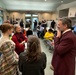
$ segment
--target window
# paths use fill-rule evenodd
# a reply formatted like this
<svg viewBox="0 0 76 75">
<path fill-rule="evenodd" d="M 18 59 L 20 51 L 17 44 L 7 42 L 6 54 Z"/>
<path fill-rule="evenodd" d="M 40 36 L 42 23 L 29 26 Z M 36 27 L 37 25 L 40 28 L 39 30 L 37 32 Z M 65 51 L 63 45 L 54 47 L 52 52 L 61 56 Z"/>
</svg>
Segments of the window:
<svg viewBox="0 0 76 75">
<path fill-rule="evenodd" d="M 3 11 L 0 11 L 0 26 L 3 22 Z"/>
<path fill-rule="evenodd" d="M 0 26 L 3 22 L 3 19 L 4 18 L 0 17 Z"/>
<path fill-rule="evenodd" d="M 0 15 L 3 15 L 3 13 L 4 12 L 0 11 Z"/>
</svg>

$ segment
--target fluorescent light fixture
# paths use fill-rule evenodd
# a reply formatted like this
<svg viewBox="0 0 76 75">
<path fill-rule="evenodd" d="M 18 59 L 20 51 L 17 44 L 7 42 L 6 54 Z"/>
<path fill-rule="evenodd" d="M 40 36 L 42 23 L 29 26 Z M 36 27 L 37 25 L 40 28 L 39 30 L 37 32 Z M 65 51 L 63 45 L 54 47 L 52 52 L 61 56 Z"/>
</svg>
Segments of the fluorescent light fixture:
<svg viewBox="0 0 76 75">
<path fill-rule="evenodd" d="M 34 14 L 35 15 L 31 15 L 34 17 L 38 17 L 38 15 Z"/>
<path fill-rule="evenodd" d="M 63 1 L 60 2 L 63 3 Z"/>
<path fill-rule="evenodd" d="M 26 17 L 31 17 L 31 14 L 25 14 Z"/>
</svg>

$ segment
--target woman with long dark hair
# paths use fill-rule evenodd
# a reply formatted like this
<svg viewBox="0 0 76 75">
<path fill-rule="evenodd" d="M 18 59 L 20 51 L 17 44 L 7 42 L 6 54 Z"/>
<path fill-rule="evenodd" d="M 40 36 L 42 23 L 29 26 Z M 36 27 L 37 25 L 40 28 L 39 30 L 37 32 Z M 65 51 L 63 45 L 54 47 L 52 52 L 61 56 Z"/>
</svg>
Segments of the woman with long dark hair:
<svg viewBox="0 0 76 75">
<path fill-rule="evenodd" d="M 33 36 L 35 35 L 30 35 L 28 38 L 27 47 L 27 51 L 20 54 L 19 59 L 19 69 L 22 73 L 22 75 L 44 75 L 44 70 L 46 67 L 46 54 L 43 52 L 41 52 L 40 42 L 38 38 L 39 37 Z"/>
</svg>

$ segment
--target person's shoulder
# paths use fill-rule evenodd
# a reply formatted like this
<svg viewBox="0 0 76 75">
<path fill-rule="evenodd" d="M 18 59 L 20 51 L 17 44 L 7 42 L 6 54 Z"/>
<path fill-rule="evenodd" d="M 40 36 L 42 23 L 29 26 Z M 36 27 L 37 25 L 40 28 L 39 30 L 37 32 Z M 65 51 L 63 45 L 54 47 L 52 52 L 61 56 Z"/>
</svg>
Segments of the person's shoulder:
<svg viewBox="0 0 76 75">
<path fill-rule="evenodd" d="M 12 37 L 16 36 L 15 32 Z"/>
<path fill-rule="evenodd" d="M 32 30 L 29 31 L 32 32 Z"/>
<path fill-rule="evenodd" d="M 41 54 L 44 58 L 46 55 L 43 51 Z"/>
<path fill-rule="evenodd" d="M 22 54 L 21 52 L 19 56 L 22 57 L 26 56 L 26 52 L 22 52 Z"/>
<path fill-rule="evenodd" d="M 41 61 L 44 61 L 42 62 L 46 61 L 47 58 L 45 53 L 43 51 L 41 54 Z"/>
<path fill-rule="evenodd" d="M 12 42 L 9 40 L 5 40 L 7 41 L 4 41 L 0 47 L 4 50 L 6 50 L 6 49 L 11 47 L 12 46 Z"/>
<path fill-rule="evenodd" d="M 15 33 L 12 37 L 14 40 L 16 38 L 16 34 Z"/>
</svg>

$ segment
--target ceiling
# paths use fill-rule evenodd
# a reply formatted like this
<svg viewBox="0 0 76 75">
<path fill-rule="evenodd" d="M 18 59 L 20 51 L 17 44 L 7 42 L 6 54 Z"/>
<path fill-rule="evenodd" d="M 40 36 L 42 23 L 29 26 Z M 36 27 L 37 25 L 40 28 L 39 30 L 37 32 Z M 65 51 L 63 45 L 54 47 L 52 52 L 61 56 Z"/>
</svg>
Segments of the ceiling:
<svg viewBox="0 0 76 75">
<path fill-rule="evenodd" d="M 8 10 L 17 11 L 49 11 L 47 12 L 51 11 L 50 12 L 56 11 L 58 6 L 62 4 L 61 1 L 62 0 L 46 0 L 48 1 L 42 0 L 2 0 L 3 4 L 4 4 L 6 9 Z M 71 2 L 76 0 L 63 0 L 63 4 L 64 4 Z"/>
</svg>

